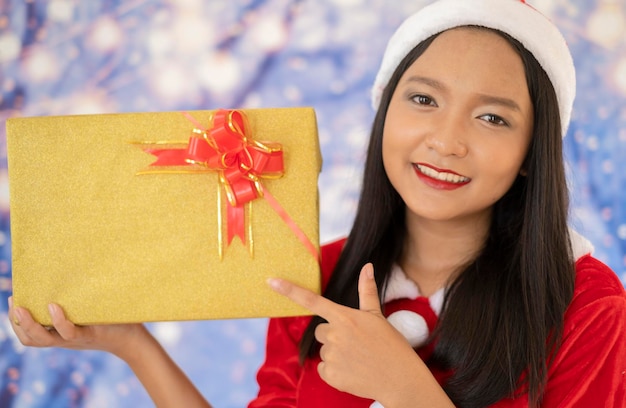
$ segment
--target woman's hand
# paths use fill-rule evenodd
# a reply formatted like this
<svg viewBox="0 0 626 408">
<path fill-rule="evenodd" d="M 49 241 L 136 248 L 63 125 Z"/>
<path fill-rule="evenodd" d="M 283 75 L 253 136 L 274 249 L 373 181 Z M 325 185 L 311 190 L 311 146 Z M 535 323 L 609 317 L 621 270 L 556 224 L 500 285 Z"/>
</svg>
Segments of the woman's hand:
<svg viewBox="0 0 626 408">
<path fill-rule="evenodd" d="M 50 305 L 49 309 L 52 320 L 53 327 L 49 329 L 37 323 L 26 309 L 13 306 L 12 299 L 9 297 L 9 318 L 14 331 L 21 342 L 26 346 L 39 347 L 58 347 L 79 350 L 97 350 L 106 351 L 116 355 L 128 363 L 151 397 L 157 407 L 164 408 L 191 407 L 210 408 L 211 406 L 156 340 L 142 324 L 128 324 L 77 326 L 67 319 L 61 307 L 55 304 Z"/>
<path fill-rule="evenodd" d="M 362 268 L 359 278 L 359 310 L 337 304 L 308 290 L 281 279 L 272 279 L 268 282 L 273 289 L 328 321 L 317 326 L 315 337 L 322 345 L 320 351 L 321 362 L 318 367 L 319 376 L 330 385 L 340 390 L 362 397 L 377 400 L 386 408 L 401 407 L 449 407 L 453 406 L 426 366 L 407 341 L 382 315 L 372 264 L 367 264 Z"/>
<path fill-rule="evenodd" d="M 33 347 L 58 347 L 79 350 L 98 350 L 110 352 L 125 360 L 124 352 L 134 349 L 130 346 L 134 341 L 151 338 L 149 334 L 141 324 L 127 324 L 80 326 L 74 324 L 67 319 L 61 307 L 55 304 L 49 304 L 49 311 L 54 325 L 50 328 L 44 327 L 33 319 L 28 310 L 20 307 L 14 307 L 11 296 L 9 299 L 9 310 L 8 315 L 13 329 L 22 344 Z"/>
</svg>

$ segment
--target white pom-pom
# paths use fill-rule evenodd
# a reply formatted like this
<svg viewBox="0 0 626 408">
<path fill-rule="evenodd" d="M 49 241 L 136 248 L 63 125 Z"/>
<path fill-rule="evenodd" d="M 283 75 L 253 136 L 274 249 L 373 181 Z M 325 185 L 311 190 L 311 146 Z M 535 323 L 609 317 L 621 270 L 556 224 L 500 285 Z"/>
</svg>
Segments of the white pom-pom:
<svg viewBox="0 0 626 408">
<path fill-rule="evenodd" d="M 370 408 L 385 408 L 377 401 L 376 401 L 370 405 Z"/>
<path fill-rule="evenodd" d="M 424 318 L 420 315 L 414 312 L 406 310 L 401 310 L 391 314 L 387 319 L 392 326 L 401 333 L 414 348 L 418 347 L 424 344 L 429 335 L 429 331 L 428 326 Z"/>
</svg>

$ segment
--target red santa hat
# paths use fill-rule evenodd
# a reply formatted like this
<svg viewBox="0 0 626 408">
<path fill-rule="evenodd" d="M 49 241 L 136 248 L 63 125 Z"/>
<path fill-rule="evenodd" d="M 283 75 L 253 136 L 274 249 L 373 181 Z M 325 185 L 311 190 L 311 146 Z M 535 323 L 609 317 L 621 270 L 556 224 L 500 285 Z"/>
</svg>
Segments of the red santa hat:
<svg viewBox="0 0 626 408">
<path fill-rule="evenodd" d="M 547 74 L 556 92 L 564 137 L 571 117 L 576 87 L 575 69 L 569 49 L 564 38 L 556 26 L 547 18 L 522 0 L 439 0 L 425 7 L 405 20 L 392 36 L 388 44 L 372 89 L 372 106 L 377 109 L 384 89 L 396 68 L 403 58 L 418 44 L 431 36 L 456 27 L 472 25 L 485 27 L 505 32 L 520 42 L 526 49 L 532 53 Z"/>
</svg>

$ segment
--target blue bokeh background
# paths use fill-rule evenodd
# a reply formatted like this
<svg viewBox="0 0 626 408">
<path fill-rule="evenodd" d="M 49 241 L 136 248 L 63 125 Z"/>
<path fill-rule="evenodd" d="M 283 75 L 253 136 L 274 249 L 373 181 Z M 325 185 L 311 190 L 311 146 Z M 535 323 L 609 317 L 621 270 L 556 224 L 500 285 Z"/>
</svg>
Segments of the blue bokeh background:
<svg viewBox="0 0 626 408">
<path fill-rule="evenodd" d="M 95 113 L 208 109 L 224 107 L 270 107 L 313 106 L 317 111 L 324 163 L 320 180 L 322 241 L 347 234 L 355 207 L 366 140 L 373 115 L 369 105 L 369 90 L 387 39 L 401 20 L 431 0 L 207 0 L 4 0 L 0 4 L 0 261 L 0 407 L 140 407 L 152 405 L 139 383 L 122 361 L 103 353 L 24 348 L 16 341 L 6 318 L 6 300 L 11 291 L 9 212 L 4 121 L 9 117 Z M 558 24 L 570 44 L 578 70 L 578 93 L 573 119 L 565 144 L 573 202 L 571 223 L 595 243 L 597 256 L 612 267 L 626 283 L 626 2 L 622 0 L 538 0 L 528 1 Z M 263 358 L 266 319 L 155 323 L 148 326 L 207 397 L 218 407 L 242 407 L 256 392 L 255 373 Z"/>
</svg>

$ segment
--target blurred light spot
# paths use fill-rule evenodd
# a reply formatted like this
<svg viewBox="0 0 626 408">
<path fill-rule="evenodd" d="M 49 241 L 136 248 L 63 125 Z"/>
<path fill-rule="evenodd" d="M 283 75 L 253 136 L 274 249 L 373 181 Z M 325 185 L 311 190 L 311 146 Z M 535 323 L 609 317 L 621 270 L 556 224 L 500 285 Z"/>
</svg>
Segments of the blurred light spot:
<svg viewBox="0 0 626 408">
<path fill-rule="evenodd" d="M 176 50 L 180 53 L 192 55 L 195 53 L 201 53 L 212 47 L 215 40 L 215 35 L 213 31 L 212 25 L 208 24 L 204 18 L 197 14 L 186 13 L 177 17 L 174 24 L 173 29 Z"/>
<path fill-rule="evenodd" d="M 613 173 L 614 169 L 614 165 L 612 160 L 606 160 L 602 162 L 602 168 L 603 172 L 609 174 Z"/>
<path fill-rule="evenodd" d="M 39 395 L 43 395 L 46 391 L 46 384 L 42 381 L 38 380 L 33 382 L 32 387 L 35 394 Z"/>
<path fill-rule="evenodd" d="M 235 361 L 232 366 L 230 374 L 230 378 L 232 382 L 236 383 L 240 383 L 245 379 L 247 371 L 246 368 L 246 363 L 243 361 Z"/>
<path fill-rule="evenodd" d="M 0 35 L 0 63 L 6 62 L 14 60 L 19 56 L 21 49 L 21 42 L 18 36 L 11 32 L 7 32 Z"/>
<path fill-rule="evenodd" d="M 10 278 L 0 278 L 0 291 L 3 291 L 8 292 L 12 290 L 12 279 Z"/>
<path fill-rule="evenodd" d="M 346 92 L 347 87 L 345 82 L 340 80 L 335 80 L 333 81 L 332 81 L 329 88 L 332 94 L 337 95 L 338 95 L 342 94 Z"/>
<path fill-rule="evenodd" d="M 0 212 L 9 212 L 9 196 L 8 177 L 8 173 L 6 168 L 4 169 L 0 169 Z"/>
<path fill-rule="evenodd" d="M 283 94 L 284 96 L 288 101 L 297 103 L 301 101 L 302 97 L 302 93 L 300 89 L 298 87 L 294 86 L 289 86 L 284 89 Z"/>
<path fill-rule="evenodd" d="M 308 63 L 306 59 L 305 58 L 297 57 L 293 57 L 289 59 L 287 63 L 288 65 L 291 69 L 300 71 L 305 69 L 308 67 Z"/>
<path fill-rule="evenodd" d="M 75 372 L 72 372 L 70 377 L 72 382 L 77 386 L 81 386 L 84 385 L 85 381 L 85 378 L 83 374 L 77 371 L 73 371 Z"/>
<path fill-rule="evenodd" d="M 365 2 L 362 0 L 332 0 L 331 3 L 332 3 L 336 6 L 343 7 L 353 7 L 360 6 Z"/>
<path fill-rule="evenodd" d="M 4 82 L 2 86 L 2 90 L 5 92 L 12 92 L 15 88 L 16 84 L 15 79 L 11 78 L 5 78 Z"/>
<path fill-rule="evenodd" d="M 130 390 L 127 384 L 123 383 L 118 383 L 116 387 L 116 388 L 118 395 L 126 396 L 129 395 L 130 391 Z"/>
<path fill-rule="evenodd" d="M 610 111 L 608 107 L 604 106 L 600 106 L 597 110 L 597 114 L 600 119 L 605 120 L 610 116 Z"/>
<path fill-rule="evenodd" d="M 197 68 L 197 73 L 199 80 L 203 87 L 212 92 L 219 94 L 223 94 L 234 91 L 238 85 L 243 81 L 241 69 L 239 62 L 230 53 L 216 53 L 205 58 Z"/>
<path fill-rule="evenodd" d="M 179 100 L 181 99 L 190 92 L 192 85 L 191 79 L 186 71 L 178 65 L 172 64 L 162 66 L 158 69 L 154 70 L 152 77 L 150 80 L 154 90 L 161 97 L 165 99 L 172 99 Z"/>
<path fill-rule="evenodd" d="M 254 44 L 259 48 L 261 52 L 274 52 L 282 48 L 288 38 L 287 30 L 282 20 L 277 16 L 268 16 L 260 19 L 257 24 L 251 27 L 249 34 L 251 37 Z"/>
<path fill-rule="evenodd" d="M 610 221 L 613 217 L 612 209 L 608 207 L 604 207 L 606 208 L 601 209 L 600 214 L 603 220 L 606 221 Z"/>
<path fill-rule="evenodd" d="M 19 391 L 19 386 L 16 384 L 12 382 L 7 385 L 7 390 L 12 394 L 17 394 Z"/>
<path fill-rule="evenodd" d="M 533 0 L 531 5 L 542 13 L 547 16 L 550 16 L 553 12 L 556 5 L 554 0 Z"/>
<path fill-rule="evenodd" d="M 73 95 L 67 102 L 67 114 L 100 114 L 110 112 L 115 110 L 112 101 L 110 101 L 102 91 L 95 89 L 84 91 L 78 94 Z"/>
<path fill-rule="evenodd" d="M 245 105 L 242 107 L 253 108 L 258 108 L 262 106 L 263 102 L 263 100 L 261 96 L 258 92 L 251 92 L 246 95 L 243 105 Z"/>
<path fill-rule="evenodd" d="M 173 322 L 162 322 L 154 325 L 154 334 L 157 339 L 162 343 L 168 345 L 174 345 L 179 342 L 182 335 L 180 324 Z"/>
<path fill-rule="evenodd" d="M 626 240 L 626 224 L 623 224 L 619 226 L 617 230 L 617 235 L 620 239 L 625 240 Z M 626 258 L 625 256 L 625 260 L 626 262 Z"/>
<path fill-rule="evenodd" d="M 617 64 L 615 70 L 615 81 L 622 93 L 626 94 L 626 57 L 623 57 Z"/>
<path fill-rule="evenodd" d="M 169 3 L 170 3 L 174 6 L 178 7 L 181 9 L 185 9 L 189 11 L 192 11 L 200 13 L 202 11 L 203 1 L 201 0 L 170 0 Z"/>
<path fill-rule="evenodd" d="M 155 30 L 151 31 L 148 37 L 147 48 L 152 56 L 157 58 L 165 56 L 173 47 L 173 39 L 171 35 L 167 32 L 160 29 Z"/>
<path fill-rule="evenodd" d="M 33 47 L 23 60 L 23 71 L 27 77 L 26 79 L 33 82 L 41 82 L 58 79 L 59 75 L 59 66 L 57 56 L 49 50 L 44 48 Z"/>
<path fill-rule="evenodd" d="M 246 338 L 242 340 L 241 345 L 241 352 L 245 355 L 252 355 L 256 353 L 257 349 L 257 344 L 255 340 L 250 338 Z"/>
<path fill-rule="evenodd" d="M 95 49 L 102 52 L 109 52 L 120 46 L 124 37 L 124 33 L 117 21 L 110 17 L 103 17 L 96 21 L 89 37 L 89 44 Z"/>
<path fill-rule="evenodd" d="M 605 47 L 612 48 L 621 42 L 626 34 L 625 30 L 626 20 L 617 6 L 606 4 L 595 11 L 588 20 L 587 25 L 587 29 L 588 37 L 593 41 Z"/>
<path fill-rule="evenodd" d="M 599 142 L 597 136 L 589 136 L 587 140 L 587 145 L 588 149 L 594 151 L 598 150 L 599 144 Z"/>
<path fill-rule="evenodd" d="M 10 367 L 7 371 L 7 376 L 8 376 L 10 380 L 15 381 L 19 379 L 20 377 L 20 372 L 17 368 L 13 367 Z"/>
<path fill-rule="evenodd" d="M 58 22 L 69 22 L 72 20 L 74 8 L 73 2 L 68 0 L 52 0 L 48 3 L 47 12 L 47 16 L 50 20 Z"/>
</svg>

